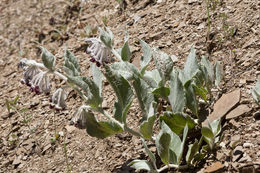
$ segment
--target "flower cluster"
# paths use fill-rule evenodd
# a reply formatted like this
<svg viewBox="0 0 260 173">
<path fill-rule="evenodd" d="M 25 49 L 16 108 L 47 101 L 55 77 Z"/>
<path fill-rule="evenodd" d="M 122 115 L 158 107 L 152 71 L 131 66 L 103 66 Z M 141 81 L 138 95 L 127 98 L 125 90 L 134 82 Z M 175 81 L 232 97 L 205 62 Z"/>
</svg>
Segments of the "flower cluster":
<svg viewBox="0 0 260 173">
<path fill-rule="evenodd" d="M 18 67 L 25 69 L 24 76 L 21 80 L 21 84 L 25 84 L 30 87 L 30 91 L 34 92 L 37 94 L 39 94 L 43 92 L 48 95 L 50 92 L 51 85 L 50 84 L 49 78 L 47 74 L 47 71 L 43 71 L 36 65 L 28 65 L 26 64 L 27 60 L 26 59 L 22 59 L 18 65 Z"/>
<path fill-rule="evenodd" d="M 111 60 L 111 51 L 104 45 L 100 39 L 96 38 L 86 38 L 85 41 L 91 43 L 91 46 L 88 47 L 86 52 L 90 54 L 91 56 L 90 62 L 95 62 L 98 67 L 102 64 L 105 63 L 109 63 Z"/>
<path fill-rule="evenodd" d="M 80 129 L 85 129 L 86 127 L 86 113 L 85 106 L 81 106 L 76 112 L 75 115 L 70 122 L 70 125 L 74 125 L 76 127 Z"/>
<path fill-rule="evenodd" d="M 50 100 L 51 101 L 50 106 L 50 108 L 55 108 L 57 110 L 61 110 L 66 108 L 66 104 L 65 101 L 67 97 L 67 93 L 66 92 L 63 88 L 60 88 L 56 90 Z"/>
</svg>

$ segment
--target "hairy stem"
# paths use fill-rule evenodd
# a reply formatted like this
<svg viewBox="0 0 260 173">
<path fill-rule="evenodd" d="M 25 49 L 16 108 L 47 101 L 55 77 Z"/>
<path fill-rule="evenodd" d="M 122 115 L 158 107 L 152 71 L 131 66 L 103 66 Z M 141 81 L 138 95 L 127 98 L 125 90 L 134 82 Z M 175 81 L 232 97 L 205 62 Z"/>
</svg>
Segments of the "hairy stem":
<svg viewBox="0 0 260 173">
<path fill-rule="evenodd" d="M 111 51 L 119 61 L 122 61 L 122 59 L 119 53 L 113 48 L 112 47 Z"/>
<path fill-rule="evenodd" d="M 176 168 L 180 170 L 181 169 L 187 169 L 188 167 L 188 165 L 181 165 L 183 166 L 172 164 L 168 164 L 170 165 L 167 165 L 157 170 L 157 172 L 161 172 L 167 169 L 174 168 Z"/>
</svg>

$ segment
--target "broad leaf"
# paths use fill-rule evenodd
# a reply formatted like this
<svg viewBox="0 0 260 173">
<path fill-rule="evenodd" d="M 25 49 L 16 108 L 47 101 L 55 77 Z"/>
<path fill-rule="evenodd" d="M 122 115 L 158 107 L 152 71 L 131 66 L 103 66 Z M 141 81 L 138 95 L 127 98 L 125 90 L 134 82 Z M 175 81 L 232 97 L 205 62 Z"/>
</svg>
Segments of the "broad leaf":
<svg viewBox="0 0 260 173">
<path fill-rule="evenodd" d="M 154 170 L 154 169 L 150 163 L 151 162 L 149 162 L 146 160 L 135 160 L 131 162 L 130 161 L 129 166 L 130 166 L 135 169 L 138 170 L 145 170 L 151 172 L 155 171 Z"/>
<path fill-rule="evenodd" d="M 117 96 L 118 100 L 115 104 L 115 117 L 118 121 L 126 123 L 126 115 L 133 100 L 134 96 L 134 94 L 132 90 L 130 85 L 126 79 L 111 68 L 109 66 L 105 65 L 106 72 L 105 75 L 106 78 L 112 87 L 115 92 Z"/>
<path fill-rule="evenodd" d="M 156 116 L 154 115 L 152 116 L 150 116 L 147 120 L 143 121 L 141 125 L 140 126 L 140 131 L 144 138 L 147 139 L 151 139 L 151 138 L 153 134 L 153 126 L 156 119 Z"/>
<path fill-rule="evenodd" d="M 201 128 L 201 132 L 204 137 L 209 138 L 214 138 L 214 135 L 211 129 L 207 127 L 206 128 L 205 126 Z"/>
<path fill-rule="evenodd" d="M 197 139 L 196 138 L 194 143 L 189 145 L 188 151 L 186 155 L 186 162 L 190 164 L 192 163 L 190 162 L 194 159 L 194 155 L 198 152 L 199 148 L 199 144 Z"/>
<path fill-rule="evenodd" d="M 260 106 L 260 77 L 259 75 L 258 80 L 255 87 L 251 90 L 251 91 L 253 98 L 258 105 Z"/>
<path fill-rule="evenodd" d="M 186 105 L 199 119 L 198 114 L 198 104 L 196 99 L 196 95 L 191 83 L 191 81 L 188 81 L 185 85 L 184 87 L 185 89 Z"/>
<path fill-rule="evenodd" d="M 123 61 L 129 61 L 132 55 L 128 44 L 129 36 L 127 30 L 126 33 L 124 44 L 121 50 L 121 57 Z"/>
<path fill-rule="evenodd" d="M 132 80 L 139 77 L 140 75 L 139 71 L 136 66 L 135 66 L 132 64 L 128 62 L 117 62 L 113 63 L 110 67 L 112 69 L 117 72 L 117 73 L 121 75 L 127 80 Z"/>
<path fill-rule="evenodd" d="M 175 154 L 176 153 L 178 161 L 178 166 L 181 162 L 182 155 L 183 153 L 184 147 L 186 140 L 188 132 L 188 126 L 186 125 L 183 131 L 183 137 L 179 151 L 178 153 L 176 150 Z"/>
<path fill-rule="evenodd" d="M 87 102 L 89 105 L 95 108 L 97 108 L 102 102 L 102 96 L 100 94 L 99 88 L 95 83 L 94 81 L 87 77 L 75 76 L 77 77 L 69 76 L 68 75 L 69 82 L 71 82 L 73 83 L 85 91 L 86 94 L 88 99 Z"/>
<path fill-rule="evenodd" d="M 170 93 L 170 89 L 167 87 L 160 87 L 155 89 L 151 92 L 156 96 L 166 98 L 168 97 Z"/>
<path fill-rule="evenodd" d="M 99 95 L 102 96 L 102 83 L 104 79 L 104 77 L 102 73 L 96 65 L 92 63 L 90 69 L 91 67 L 92 76 L 93 74 L 93 79 L 94 83 L 98 86 L 99 90 Z"/>
<path fill-rule="evenodd" d="M 166 112 L 163 116 L 160 117 L 160 120 L 165 122 L 168 126 L 174 133 L 178 134 L 182 133 L 183 129 L 184 129 L 186 124 L 188 124 L 188 126 L 190 129 L 194 128 L 195 124 L 195 122 L 188 116 L 190 115 L 185 115 L 181 113 L 176 113 L 174 114 Z"/>
<path fill-rule="evenodd" d="M 173 69 L 173 64 L 174 64 L 170 56 L 166 54 L 167 53 L 161 51 L 158 49 L 153 49 L 153 56 L 155 63 L 156 67 L 158 70 L 161 77 L 163 81 L 163 85 L 161 86 L 164 86 L 165 82 L 170 79 L 170 75 Z"/>
<path fill-rule="evenodd" d="M 170 82 L 170 94 L 168 98 L 171 105 L 172 110 L 174 113 L 179 112 L 183 112 L 185 104 L 185 99 L 184 88 L 181 81 L 180 80 L 178 76 L 178 72 L 176 72 Z"/>
<path fill-rule="evenodd" d="M 64 58 L 65 56 L 65 60 L 64 69 L 67 75 L 74 76 L 79 76 L 81 71 L 80 68 L 80 66 L 75 56 L 67 49 L 65 51 Z"/>
<path fill-rule="evenodd" d="M 207 101 L 207 92 L 208 94 L 207 90 L 202 87 L 198 87 L 197 85 L 193 84 L 192 85 L 196 95 L 199 95 L 206 103 Z"/>
<path fill-rule="evenodd" d="M 157 134 L 156 141 L 156 146 L 158 154 L 160 157 L 163 163 L 167 165 L 169 164 L 170 158 L 169 150 L 171 139 L 171 135 L 162 129 L 158 135 Z"/>
<path fill-rule="evenodd" d="M 107 28 L 106 27 L 106 31 L 101 28 L 99 28 L 100 35 L 100 39 L 105 45 L 107 47 L 111 49 L 112 49 L 113 45 L 113 33 Z"/>
<path fill-rule="evenodd" d="M 187 58 L 186 62 L 184 66 L 184 72 L 186 80 L 184 81 L 187 81 L 193 78 L 199 69 L 199 66 L 197 60 L 195 51 L 194 47 L 192 47 L 190 52 Z"/>
<path fill-rule="evenodd" d="M 214 76 L 214 69 L 209 60 L 204 56 L 202 56 L 201 63 L 201 65 L 205 67 L 206 69 L 206 73 L 208 73 L 203 75 L 207 76 L 210 81 L 210 83 L 213 83 L 215 77 Z"/>
<path fill-rule="evenodd" d="M 149 111 L 152 103 L 154 101 L 154 97 L 152 93 L 151 94 L 151 89 L 147 83 L 143 80 L 140 78 L 136 78 L 133 83 L 133 87 L 134 87 L 139 104 L 143 114 L 143 119 L 146 120 L 149 115 Z M 153 115 L 154 114 L 154 110 L 151 114 Z"/>
<path fill-rule="evenodd" d="M 151 71 L 145 71 L 145 73 L 143 77 L 144 80 L 153 88 L 157 88 L 159 87 L 159 83 L 163 80 L 162 79 L 158 70 L 156 69 L 155 69 Z"/>
<path fill-rule="evenodd" d="M 223 77 L 223 68 L 220 62 L 221 61 L 217 61 L 215 65 L 215 71 L 216 69 L 215 75 L 216 73 L 215 85 L 218 86 L 219 86 L 219 84 Z"/>
<path fill-rule="evenodd" d="M 219 120 L 215 120 L 209 124 L 210 127 L 215 137 L 221 132 L 221 119 L 217 119 Z"/>
<path fill-rule="evenodd" d="M 169 162 L 174 164 L 178 164 L 178 157 L 182 151 L 180 151 L 181 147 L 181 140 L 179 136 L 172 131 L 164 121 L 162 121 L 161 124 L 161 131 L 163 131 L 165 133 L 170 134 L 171 142 L 170 140 L 169 149 L 170 149 L 169 154 L 170 160 Z"/>
<path fill-rule="evenodd" d="M 107 137 L 111 136 L 115 134 L 123 132 L 123 130 L 120 125 L 114 122 L 110 121 L 105 121 L 107 122 L 101 121 L 98 122 L 95 117 L 94 114 L 86 110 L 85 109 L 86 113 L 86 127 L 87 133 L 91 136 L 96 137 L 102 139 L 106 138 Z"/>
<path fill-rule="evenodd" d="M 42 49 L 42 53 L 41 55 L 42 61 L 45 67 L 49 69 L 50 71 L 54 71 L 55 61 L 56 63 L 56 57 L 46 49 L 44 47 L 40 47 L 41 51 Z"/>
<path fill-rule="evenodd" d="M 143 54 L 143 56 L 141 56 L 140 64 L 141 68 L 141 73 L 143 74 L 147 67 L 149 63 L 152 59 L 152 50 L 150 46 L 144 41 L 143 40 L 139 40 L 140 43 L 142 48 Z"/>
</svg>

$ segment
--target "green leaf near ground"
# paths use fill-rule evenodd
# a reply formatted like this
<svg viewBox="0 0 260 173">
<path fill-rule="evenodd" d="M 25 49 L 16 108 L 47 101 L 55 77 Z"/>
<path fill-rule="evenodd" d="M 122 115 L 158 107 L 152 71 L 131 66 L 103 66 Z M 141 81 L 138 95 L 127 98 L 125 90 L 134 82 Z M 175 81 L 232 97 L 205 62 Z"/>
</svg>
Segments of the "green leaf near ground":
<svg viewBox="0 0 260 173">
<path fill-rule="evenodd" d="M 65 55 L 64 53 L 65 60 L 64 69 L 67 75 L 74 76 L 79 76 L 81 71 L 80 68 L 80 66 L 76 57 L 67 49 L 65 51 Z"/>
<path fill-rule="evenodd" d="M 118 100 L 115 104 L 115 109 L 114 114 L 116 119 L 121 122 L 126 122 L 126 115 L 131 104 L 133 100 L 134 96 L 134 94 L 132 90 L 130 85 L 127 80 L 116 71 L 109 67 L 110 66 L 105 65 L 106 72 L 104 74 L 106 78 L 112 87 L 115 92 L 117 96 Z"/>
<path fill-rule="evenodd" d="M 92 113 L 87 110 L 83 110 L 86 111 L 86 127 L 87 133 L 91 136 L 96 137 L 102 139 L 106 138 L 107 137 L 111 136 L 115 134 L 123 132 L 123 130 L 120 125 L 114 122 L 110 121 L 97 121 L 93 113 Z"/>
<path fill-rule="evenodd" d="M 184 68 L 185 81 L 187 81 L 193 78 L 199 69 L 199 66 L 197 60 L 195 51 L 194 47 L 192 47 L 190 52 L 185 63 Z"/>
<path fill-rule="evenodd" d="M 150 172 L 154 171 L 154 170 L 151 164 L 146 160 L 135 160 L 131 162 L 130 161 L 129 166 L 130 166 L 135 169 L 138 170 L 145 170 Z"/>
<path fill-rule="evenodd" d="M 171 79 L 170 84 L 170 95 L 168 97 L 169 101 L 171 105 L 172 110 L 174 113 L 179 112 L 183 112 L 185 104 L 185 97 L 184 88 L 181 81 L 180 80 L 178 76 L 178 72 L 177 71 Z"/>
<path fill-rule="evenodd" d="M 152 59 L 152 50 L 150 46 L 144 41 L 143 40 L 139 40 L 140 43 L 142 48 L 143 54 L 143 56 L 141 56 L 140 64 L 141 68 L 141 73 L 144 74 L 144 72 L 146 69 L 149 63 Z"/>
<path fill-rule="evenodd" d="M 56 57 L 46 49 L 44 47 L 40 47 L 40 48 L 42 52 L 41 56 L 42 60 L 43 63 L 46 68 L 52 71 L 54 71 L 54 69 L 56 61 Z"/>
</svg>

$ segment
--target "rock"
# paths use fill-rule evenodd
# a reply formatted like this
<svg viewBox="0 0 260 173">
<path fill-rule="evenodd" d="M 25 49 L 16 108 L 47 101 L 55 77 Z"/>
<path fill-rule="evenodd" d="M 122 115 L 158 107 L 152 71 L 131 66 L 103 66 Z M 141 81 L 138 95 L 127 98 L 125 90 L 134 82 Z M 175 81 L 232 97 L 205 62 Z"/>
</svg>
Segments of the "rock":
<svg viewBox="0 0 260 173">
<path fill-rule="evenodd" d="M 233 148 L 240 142 L 240 135 L 233 135 L 235 136 L 231 136 L 231 138 L 230 147 Z"/>
<path fill-rule="evenodd" d="M 251 111 L 251 107 L 250 109 L 247 105 L 243 104 L 245 105 L 240 105 L 226 115 L 226 119 L 230 119 L 235 118 L 244 114 Z"/>
<path fill-rule="evenodd" d="M 51 149 L 51 144 L 47 144 L 49 145 L 45 146 L 41 153 L 44 154 L 46 150 L 47 151 L 50 147 Z"/>
<path fill-rule="evenodd" d="M 254 112 L 254 119 L 256 120 L 260 120 L 260 112 L 256 112 L 255 114 Z"/>
<path fill-rule="evenodd" d="M 241 173 L 254 173 L 255 171 L 254 166 L 245 166 L 247 167 L 243 167 L 238 171 Z"/>
<path fill-rule="evenodd" d="M 243 155 L 243 147 L 241 146 L 237 146 L 233 151 L 232 155 L 233 153 L 232 161 L 234 162 L 239 160 Z"/>
<path fill-rule="evenodd" d="M 15 166 L 20 164 L 21 162 L 21 155 L 17 156 L 19 157 L 16 156 L 12 164 L 15 165 Z"/>
<path fill-rule="evenodd" d="M 240 99 L 240 89 L 238 89 L 230 93 L 226 94 L 223 95 L 214 105 L 214 110 L 208 117 L 209 122 L 213 122 L 213 121 L 223 117 L 224 116 L 239 103 Z M 203 123 L 204 126 L 207 125 L 207 121 L 206 119 Z"/>
<path fill-rule="evenodd" d="M 74 126 L 68 125 L 65 127 L 68 132 L 71 133 L 75 130 L 76 130 L 76 127 Z"/>
<path fill-rule="evenodd" d="M 245 148 L 249 148 L 253 146 L 253 144 L 249 143 L 244 143 L 243 146 Z"/>
<path fill-rule="evenodd" d="M 216 162 L 214 163 L 210 166 L 207 168 L 206 168 L 205 172 L 208 173 L 212 173 L 222 170 L 225 166 L 220 162 Z"/>
</svg>

